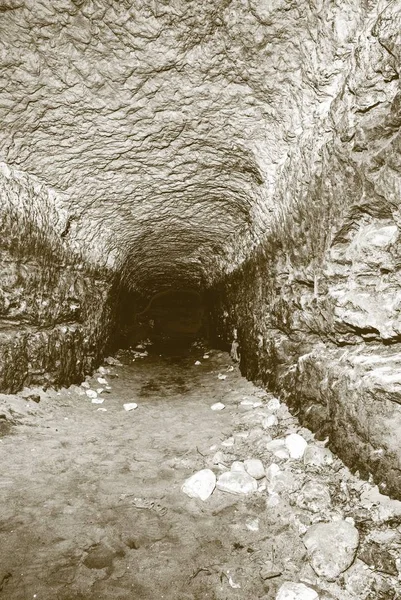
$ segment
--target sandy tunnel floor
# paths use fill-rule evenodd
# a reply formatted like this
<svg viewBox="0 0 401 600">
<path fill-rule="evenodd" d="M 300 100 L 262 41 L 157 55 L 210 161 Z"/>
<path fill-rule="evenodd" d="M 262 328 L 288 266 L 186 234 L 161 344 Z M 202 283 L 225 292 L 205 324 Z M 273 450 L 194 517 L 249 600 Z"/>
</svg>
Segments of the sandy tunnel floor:
<svg viewBox="0 0 401 600">
<path fill-rule="evenodd" d="M 205 350 L 199 346 L 183 357 L 140 356 L 132 352 L 119 353 L 120 365 L 106 365 L 83 385 L 66 390 L 40 392 L 40 403 L 17 396 L 0 396 L 0 442 L 1 464 L 0 491 L 0 597 L 9 600 L 150 600 L 303 599 L 400 598 L 399 571 L 401 504 L 380 495 L 376 487 L 351 475 L 339 460 L 331 456 L 273 397 L 244 379 L 227 354 Z M 260 457 L 269 476 L 257 480 L 258 491 L 241 496 L 216 489 L 206 502 L 190 498 L 180 490 L 184 480 L 202 468 L 211 468 L 217 476 L 230 469 L 234 461 Z M 297 432 L 309 443 L 303 458 L 289 458 L 285 438 Z M 333 529 L 318 530 L 312 551 L 307 542 L 315 523 L 337 523 Z M 124 403 L 137 402 L 136 410 L 125 411 Z M 209 407 L 220 401 L 226 408 L 215 412 Z M 336 534 L 345 522 L 345 540 Z M 354 531 L 358 534 L 357 547 L 351 538 Z"/>
</svg>

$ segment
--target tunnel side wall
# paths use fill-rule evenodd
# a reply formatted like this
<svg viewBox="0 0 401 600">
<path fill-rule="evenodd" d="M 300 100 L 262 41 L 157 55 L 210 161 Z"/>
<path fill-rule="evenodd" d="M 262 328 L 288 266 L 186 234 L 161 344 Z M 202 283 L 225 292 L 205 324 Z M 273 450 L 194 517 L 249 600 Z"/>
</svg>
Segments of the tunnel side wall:
<svg viewBox="0 0 401 600">
<path fill-rule="evenodd" d="M 401 15 L 383 13 L 370 34 L 369 44 L 361 47 L 340 96 L 333 102 L 326 130 L 332 132 L 307 140 L 287 158 L 277 185 L 276 204 L 279 208 L 272 229 L 251 258 L 210 291 L 212 329 L 220 346 L 229 348 L 237 335 L 242 372 L 250 379 L 261 382 L 286 400 L 302 421 L 322 439 L 329 437 L 331 447 L 352 468 L 367 477 L 371 474 L 384 491 L 401 499 L 401 451 L 399 442 L 401 433 L 401 239 L 400 234 L 401 164 L 399 160 L 401 111 L 398 70 L 400 47 L 391 31 Z M 401 12 L 394 4 L 387 10 Z"/>
<path fill-rule="evenodd" d="M 58 207 L 50 192 L 35 179 L 18 171 L 11 171 L 3 163 L 0 175 L 0 221 L 1 225 L 0 254 L 0 391 L 9 393 L 34 384 L 52 384 L 63 385 L 78 381 L 98 363 L 106 350 L 114 321 L 115 297 L 112 274 L 90 265 L 64 241 L 63 233 L 67 227 L 62 206 Z"/>
</svg>

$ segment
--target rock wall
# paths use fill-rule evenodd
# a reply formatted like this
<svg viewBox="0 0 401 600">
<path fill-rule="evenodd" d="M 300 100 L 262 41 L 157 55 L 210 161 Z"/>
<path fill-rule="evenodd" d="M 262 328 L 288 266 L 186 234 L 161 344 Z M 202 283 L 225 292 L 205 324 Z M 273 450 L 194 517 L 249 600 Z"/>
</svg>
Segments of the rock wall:
<svg viewBox="0 0 401 600">
<path fill-rule="evenodd" d="M 35 178 L 8 167 L 2 163 L 0 175 L 0 391 L 11 393 L 31 384 L 69 384 L 80 379 L 93 368 L 103 355 L 111 338 L 117 305 L 118 294 L 113 275 L 104 268 L 89 264 L 76 250 L 64 242 L 64 233 L 67 226 L 61 198 L 50 191 Z"/>
<path fill-rule="evenodd" d="M 366 477 L 372 476 L 384 491 L 401 498 L 401 452 L 399 442 L 401 431 L 401 287 L 400 192 L 401 188 L 399 67 L 401 8 L 398 3 L 389 3 L 385 9 L 367 20 L 346 63 L 345 76 L 326 119 L 317 125 L 288 156 L 278 179 L 275 194 L 276 211 L 272 226 L 254 255 L 224 281 L 210 290 L 211 315 L 220 343 L 228 347 L 233 341 L 238 348 L 243 372 L 285 397 L 304 423 L 313 428 L 319 438 L 329 438 L 331 447 L 353 468 Z"/>
</svg>

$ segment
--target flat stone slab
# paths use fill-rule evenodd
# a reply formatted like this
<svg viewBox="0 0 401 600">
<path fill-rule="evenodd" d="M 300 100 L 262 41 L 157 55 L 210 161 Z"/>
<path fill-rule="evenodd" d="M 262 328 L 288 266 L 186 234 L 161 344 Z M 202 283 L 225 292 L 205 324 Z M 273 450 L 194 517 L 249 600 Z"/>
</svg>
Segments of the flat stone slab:
<svg viewBox="0 0 401 600">
<path fill-rule="evenodd" d="M 257 482 L 255 478 L 251 477 L 248 473 L 239 471 L 229 471 L 220 475 L 217 481 L 216 487 L 221 491 L 239 495 L 245 495 L 257 491 Z"/>
</svg>

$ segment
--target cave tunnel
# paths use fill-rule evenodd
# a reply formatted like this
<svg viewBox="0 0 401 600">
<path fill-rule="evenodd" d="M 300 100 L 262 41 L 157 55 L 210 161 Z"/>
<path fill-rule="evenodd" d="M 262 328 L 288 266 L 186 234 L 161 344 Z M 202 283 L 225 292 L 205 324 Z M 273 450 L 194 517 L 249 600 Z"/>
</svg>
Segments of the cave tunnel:
<svg viewBox="0 0 401 600">
<path fill-rule="evenodd" d="M 0 457 L 0 597 L 9 600 L 178 600 L 250 600 L 394 600 L 400 597 L 401 403 L 400 80 L 401 2 L 249 0 L 0 0 Z"/>
</svg>

